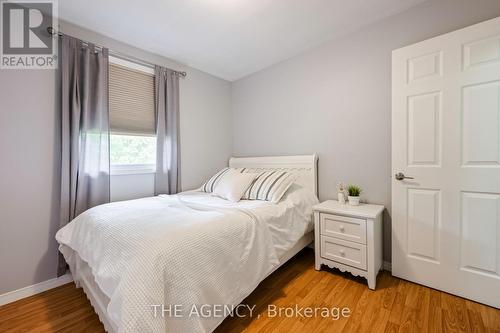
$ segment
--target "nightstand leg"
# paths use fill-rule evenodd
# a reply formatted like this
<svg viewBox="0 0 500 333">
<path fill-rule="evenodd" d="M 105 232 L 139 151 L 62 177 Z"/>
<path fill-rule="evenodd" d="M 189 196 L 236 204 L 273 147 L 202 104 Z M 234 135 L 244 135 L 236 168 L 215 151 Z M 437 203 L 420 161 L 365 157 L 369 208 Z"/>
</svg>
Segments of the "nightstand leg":
<svg viewBox="0 0 500 333">
<path fill-rule="evenodd" d="M 315 270 L 319 271 L 321 269 L 320 254 L 320 250 L 318 245 L 316 245 L 320 243 L 319 242 L 315 242 L 314 246 L 315 250 Z"/>
<path fill-rule="evenodd" d="M 368 285 L 369 289 L 374 290 L 375 290 L 376 286 L 376 279 L 377 275 L 373 274 L 368 274 L 367 281 L 368 281 Z"/>
<path fill-rule="evenodd" d="M 314 229 L 315 237 L 314 243 L 315 255 L 315 270 L 319 270 L 321 269 L 320 248 L 320 221 L 319 212 L 314 212 L 314 217 L 315 231 Z"/>
</svg>

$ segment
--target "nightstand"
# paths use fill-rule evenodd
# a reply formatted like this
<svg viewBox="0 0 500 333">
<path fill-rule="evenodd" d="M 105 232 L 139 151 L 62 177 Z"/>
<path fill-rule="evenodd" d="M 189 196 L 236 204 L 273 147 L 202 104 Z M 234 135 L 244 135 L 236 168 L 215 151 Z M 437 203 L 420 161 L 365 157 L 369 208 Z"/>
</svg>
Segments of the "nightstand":
<svg viewBox="0 0 500 333">
<path fill-rule="evenodd" d="M 328 200 L 313 207 L 315 228 L 315 269 L 320 271 L 322 263 L 332 268 L 337 268 L 344 272 L 348 271 L 352 274 L 365 277 L 368 281 L 369 289 L 375 289 L 377 275 L 382 266 L 382 213 L 385 206 L 368 204 L 361 204 L 357 206 L 352 206 L 348 204 L 341 204 L 333 200 Z"/>
</svg>

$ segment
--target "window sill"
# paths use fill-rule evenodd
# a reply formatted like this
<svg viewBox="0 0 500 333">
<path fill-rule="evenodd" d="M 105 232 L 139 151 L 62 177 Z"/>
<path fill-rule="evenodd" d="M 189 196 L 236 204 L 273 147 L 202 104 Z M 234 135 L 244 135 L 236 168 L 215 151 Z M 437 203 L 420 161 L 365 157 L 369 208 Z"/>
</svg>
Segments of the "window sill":
<svg viewBox="0 0 500 333">
<path fill-rule="evenodd" d="M 111 176 L 120 175 L 127 175 L 150 174 L 154 174 L 156 171 L 156 166 L 153 164 L 122 164 L 120 165 L 111 165 L 110 172 Z"/>
</svg>

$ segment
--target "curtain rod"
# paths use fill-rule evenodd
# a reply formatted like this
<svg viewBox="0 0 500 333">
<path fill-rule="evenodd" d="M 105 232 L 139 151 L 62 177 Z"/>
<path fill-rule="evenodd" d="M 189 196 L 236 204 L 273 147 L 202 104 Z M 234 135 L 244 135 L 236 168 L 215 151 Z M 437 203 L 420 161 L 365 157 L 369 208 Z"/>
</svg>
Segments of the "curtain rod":
<svg viewBox="0 0 500 333">
<path fill-rule="evenodd" d="M 113 56 L 139 64 L 145 66 L 153 68 L 155 67 L 155 64 L 151 63 L 135 57 L 123 54 L 124 53 L 113 51 L 114 50 L 109 50 L 110 54 Z M 63 33 L 56 31 L 53 27 L 49 27 L 48 26 L 47 31 L 50 35 L 58 35 L 59 37 L 68 36 L 70 36 Z M 173 70 L 174 73 L 178 76 L 185 78 L 188 74 L 184 71 L 177 71 Z M 100 48 L 104 47 L 96 44 L 95 45 Z M 88 43 L 90 42 L 85 42 Z"/>
</svg>

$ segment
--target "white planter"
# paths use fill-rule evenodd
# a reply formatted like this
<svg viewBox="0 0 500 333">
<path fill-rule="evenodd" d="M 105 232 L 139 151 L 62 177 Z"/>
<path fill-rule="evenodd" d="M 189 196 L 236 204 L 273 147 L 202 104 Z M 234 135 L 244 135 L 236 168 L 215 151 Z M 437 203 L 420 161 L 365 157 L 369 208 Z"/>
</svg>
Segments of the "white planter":
<svg viewBox="0 0 500 333">
<path fill-rule="evenodd" d="M 360 197 L 358 196 L 348 196 L 348 200 L 350 205 L 357 206 L 360 204 Z"/>
</svg>

